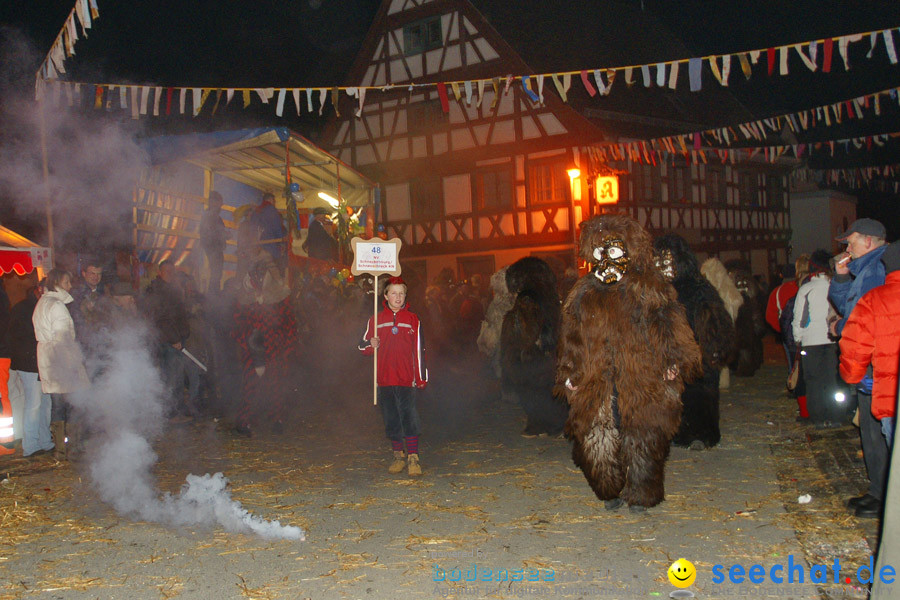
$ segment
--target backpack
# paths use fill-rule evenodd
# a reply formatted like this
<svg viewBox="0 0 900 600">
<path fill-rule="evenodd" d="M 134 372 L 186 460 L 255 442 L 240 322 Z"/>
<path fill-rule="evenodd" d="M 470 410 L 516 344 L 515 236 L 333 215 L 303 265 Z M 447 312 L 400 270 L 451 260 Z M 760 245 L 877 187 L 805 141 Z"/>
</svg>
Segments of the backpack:
<svg viewBox="0 0 900 600">
<path fill-rule="evenodd" d="M 795 302 L 797 295 L 795 295 L 786 302 L 779 317 L 779 324 L 781 328 L 782 337 L 784 342 L 790 350 L 791 354 L 796 353 L 796 342 L 793 336 L 793 325 L 792 325 L 794 313 Z"/>
</svg>

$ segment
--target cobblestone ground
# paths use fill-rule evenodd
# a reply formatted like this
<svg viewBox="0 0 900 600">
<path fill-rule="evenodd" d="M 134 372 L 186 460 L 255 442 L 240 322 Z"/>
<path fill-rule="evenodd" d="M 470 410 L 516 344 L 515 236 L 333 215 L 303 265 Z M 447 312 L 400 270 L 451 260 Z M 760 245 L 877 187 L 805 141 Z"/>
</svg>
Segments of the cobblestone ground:
<svg viewBox="0 0 900 600">
<path fill-rule="evenodd" d="M 6 477 L 0 488 L 0 600 L 26 598 L 292 598 L 658 598 L 675 591 L 665 572 L 674 560 L 685 557 L 697 568 L 697 580 L 687 590 L 699 598 L 863 598 L 866 590 L 856 580 L 857 568 L 868 563 L 878 523 L 857 521 L 842 505 L 865 485 L 854 427 L 819 432 L 794 421 L 794 402 L 782 393 L 784 368 L 768 364 L 753 378 L 736 380 L 722 398 L 723 443 L 707 452 L 674 448 L 667 467 L 667 501 L 643 514 L 605 511 L 571 461 L 567 440 L 523 437 L 520 408 L 500 400 L 498 388 L 475 357 L 456 366 L 432 364 L 432 382 L 421 400 L 423 478 L 386 474 L 389 456 L 371 396 L 371 364 L 350 354 L 330 357 L 301 379 L 296 417 L 285 434 L 238 437 L 220 420 L 173 424 L 154 445 L 161 458 L 152 473 L 161 491 L 178 491 L 187 473 L 223 472 L 230 479 L 232 496 L 254 515 L 305 528 L 307 541 L 272 541 L 215 528 L 171 527 L 121 517 L 97 498 L 84 463 L 60 464 L 50 459 L 2 459 L 0 470 Z M 837 583 L 832 569 L 837 559 L 842 569 Z M 808 505 L 797 502 L 804 493 L 812 496 Z"/>
</svg>

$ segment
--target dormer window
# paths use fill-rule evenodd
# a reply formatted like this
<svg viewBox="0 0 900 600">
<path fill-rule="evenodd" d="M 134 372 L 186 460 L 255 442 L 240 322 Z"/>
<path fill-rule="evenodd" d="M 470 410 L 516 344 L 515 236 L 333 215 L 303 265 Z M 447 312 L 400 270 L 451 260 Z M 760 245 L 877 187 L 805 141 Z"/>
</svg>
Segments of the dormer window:
<svg viewBox="0 0 900 600">
<path fill-rule="evenodd" d="M 406 56 L 420 54 L 428 50 L 441 47 L 442 45 L 442 37 L 441 16 L 435 16 L 412 23 L 404 27 L 404 47 Z"/>
</svg>

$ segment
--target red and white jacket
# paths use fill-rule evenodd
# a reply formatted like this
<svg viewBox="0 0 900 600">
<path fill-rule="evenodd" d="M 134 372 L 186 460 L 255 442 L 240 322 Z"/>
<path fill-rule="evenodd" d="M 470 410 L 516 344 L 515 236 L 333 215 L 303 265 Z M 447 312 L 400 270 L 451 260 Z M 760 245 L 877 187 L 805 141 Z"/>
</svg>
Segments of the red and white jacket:
<svg viewBox="0 0 900 600">
<path fill-rule="evenodd" d="M 857 383 L 864 377 L 870 364 L 873 368 L 873 381 L 871 411 L 876 419 L 895 416 L 897 407 L 898 365 L 900 358 L 900 271 L 894 271 L 887 274 L 884 285 L 872 289 L 860 298 L 850 314 L 844 327 L 840 341 L 840 376 L 848 383 Z"/>
<path fill-rule="evenodd" d="M 380 344 L 378 350 L 377 384 L 381 386 L 398 386 L 424 388 L 428 381 L 423 340 L 418 316 L 410 311 L 407 305 L 395 313 L 385 303 L 385 307 L 378 315 L 378 334 Z M 359 345 L 359 350 L 365 355 L 371 355 L 375 352 L 370 341 L 375 335 L 374 320 L 370 318 L 364 335 Z"/>
</svg>

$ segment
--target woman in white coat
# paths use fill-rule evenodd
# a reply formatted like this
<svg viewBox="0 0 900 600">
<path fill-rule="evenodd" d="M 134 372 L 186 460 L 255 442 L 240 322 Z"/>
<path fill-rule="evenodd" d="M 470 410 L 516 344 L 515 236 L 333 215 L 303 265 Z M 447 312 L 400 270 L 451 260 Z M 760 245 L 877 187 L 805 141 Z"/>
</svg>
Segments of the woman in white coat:
<svg viewBox="0 0 900 600">
<path fill-rule="evenodd" d="M 66 457 L 66 438 L 68 434 L 70 447 L 75 446 L 78 428 L 71 423 L 71 407 L 67 399 L 68 394 L 88 387 L 89 383 L 80 346 L 76 341 L 74 323 L 66 305 L 74 301 L 69 292 L 72 286 L 71 275 L 63 269 L 53 269 L 48 274 L 45 285 L 45 292 L 37 303 L 32 318 L 37 342 L 37 353 L 38 369 L 43 392 L 51 394 L 51 428 L 57 457 Z"/>
<path fill-rule="evenodd" d="M 817 428 L 841 426 L 847 420 L 846 391 L 837 378 L 838 344 L 828 336 L 828 322 L 832 312 L 827 296 L 830 280 L 830 256 L 825 250 L 816 250 L 809 259 L 809 279 L 800 286 L 795 300 L 792 327 L 795 341 L 801 348 L 801 369 L 806 387 L 807 409 L 811 420 Z"/>
</svg>

